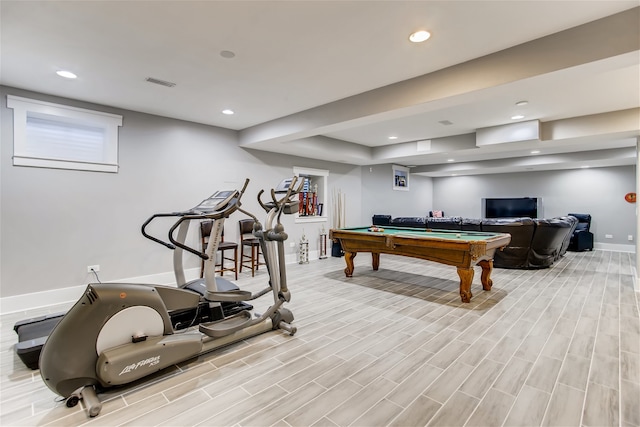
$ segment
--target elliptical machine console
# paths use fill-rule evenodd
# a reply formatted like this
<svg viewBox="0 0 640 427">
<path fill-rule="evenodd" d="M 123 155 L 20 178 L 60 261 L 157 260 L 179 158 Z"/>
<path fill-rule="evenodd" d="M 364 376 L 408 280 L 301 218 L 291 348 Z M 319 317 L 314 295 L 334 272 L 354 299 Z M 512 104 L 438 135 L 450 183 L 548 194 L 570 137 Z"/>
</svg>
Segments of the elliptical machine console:
<svg viewBox="0 0 640 427">
<path fill-rule="evenodd" d="M 238 196 L 238 191 L 218 191 L 208 198 L 204 200 L 199 204 L 191 210 L 195 213 L 205 214 L 211 212 L 219 211 L 234 198 Z"/>
<path fill-rule="evenodd" d="M 263 227 L 256 217 L 240 208 L 240 200 L 248 184 L 247 179 L 241 191 L 218 192 L 188 211 L 152 215 L 142 226 L 142 232 L 145 237 L 174 251 L 174 263 L 178 287 L 121 283 L 89 284 L 80 299 L 62 319 L 51 333 L 42 350 L 40 360 L 40 371 L 45 384 L 53 391 L 66 399 L 67 407 L 75 406 L 82 398 L 90 416 L 97 416 L 102 408 L 97 393 L 114 386 L 127 384 L 172 365 L 255 335 L 274 329 L 282 329 L 293 335 L 297 329 L 291 324 L 294 315 L 282 305 L 290 301 L 290 293 L 287 287 L 284 252 L 284 241 L 288 238 L 280 221 L 281 214 L 297 212 L 297 195 L 302 189 L 294 176 L 285 192 L 271 191 L 272 200 L 265 203 L 261 200 L 262 190 L 258 195 L 258 201 L 268 214 Z M 220 278 L 215 276 L 215 254 L 225 217 L 238 210 L 254 219 L 254 234 L 259 240 L 267 267 L 269 278 L 266 288 L 255 293 L 238 289 L 224 290 L 218 284 Z M 203 300 L 212 307 L 227 302 L 251 301 L 268 294 L 272 295 L 273 303 L 264 313 L 252 315 L 247 309 L 211 322 L 199 323 L 198 330 L 190 329 L 176 334 L 168 313 L 174 310 L 195 309 Z M 185 250 L 205 259 L 205 297 L 185 288 L 182 254 Z M 203 219 L 214 220 L 211 237 L 204 254 L 185 244 L 189 224 Z M 168 242 L 147 234 L 146 227 L 158 217 L 178 217 L 168 234 Z"/>
</svg>

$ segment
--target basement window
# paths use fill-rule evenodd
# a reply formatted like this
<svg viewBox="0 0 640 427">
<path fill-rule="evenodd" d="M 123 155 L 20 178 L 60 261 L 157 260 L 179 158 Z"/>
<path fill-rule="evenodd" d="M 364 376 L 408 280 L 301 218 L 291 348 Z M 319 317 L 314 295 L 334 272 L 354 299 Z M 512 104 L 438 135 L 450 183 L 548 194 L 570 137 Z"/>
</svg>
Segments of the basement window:
<svg viewBox="0 0 640 427">
<path fill-rule="evenodd" d="M 14 143 L 13 166 L 22 166 L 92 171 L 118 173 L 118 127 L 122 125 L 122 116 L 8 95 L 7 106 L 14 110 Z"/>
</svg>

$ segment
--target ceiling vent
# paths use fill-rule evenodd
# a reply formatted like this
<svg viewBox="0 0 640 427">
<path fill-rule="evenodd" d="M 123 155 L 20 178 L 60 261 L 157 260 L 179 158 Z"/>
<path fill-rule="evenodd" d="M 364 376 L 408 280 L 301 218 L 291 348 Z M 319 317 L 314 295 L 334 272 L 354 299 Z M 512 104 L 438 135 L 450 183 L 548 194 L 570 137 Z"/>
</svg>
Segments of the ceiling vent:
<svg viewBox="0 0 640 427">
<path fill-rule="evenodd" d="M 171 82 L 165 81 L 158 79 L 153 78 L 151 77 L 147 77 L 145 80 L 150 83 L 156 84 L 167 87 L 172 87 L 176 86 L 176 84 Z"/>
</svg>

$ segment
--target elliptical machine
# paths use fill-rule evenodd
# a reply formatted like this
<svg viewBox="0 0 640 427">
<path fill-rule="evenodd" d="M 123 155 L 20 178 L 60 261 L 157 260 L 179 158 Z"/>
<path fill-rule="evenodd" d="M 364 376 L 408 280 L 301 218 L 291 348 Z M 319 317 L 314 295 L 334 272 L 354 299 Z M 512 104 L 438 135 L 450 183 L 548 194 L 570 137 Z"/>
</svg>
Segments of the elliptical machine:
<svg viewBox="0 0 640 427">
<path fill-rule="evenodd" d="M 147 219 L 141 228 L 143 236 L 174 251 L 173 263 L 176 283 L 179 288 L 188 289 L 204 297 L 207 287 L 203 278 L 186 282 L 182 256 L 184 250 L 193 253 L 204 260 L 211 259 L 205 249 L 204 253 L 196 252 L 191 248 L 176 242 L 180 246 L 157 239 L 146 232 L 146 227 L 156 219 L 162 217 L 179 217 L 199 213 L 205 215 L 216 205 L 225 206 L 229 198 L 233 200 L 235 196 L 234 191 L 218 191 L 195 207 L 183 212 L 177 212 L 156 214 Z M 27 367 L 35 370 L 39 368 L 39 359 L 42 348 L 50 333 L 66 313 L 62 312 L 23 320 L 16 322 L 13 329 L 18 335 L 19 342 L 15 346 L 15 352 Z M 227 301 L 217 305 L 212 305 L 202 298 L 198 307 L 170 310 L 169 315 L 174 329 L 183 329 L 201 323 L 220 319 L 237 313 L 243 310 L 252 310 L 252 306 L 244 302 Z M 224 278 L 209 275 L 207 280 L 216 282 L 208 286 L 223 291 L 238 290 L 237 286 Z M 218 223 L 219 230 L 211 229 L 210 240 L 217 236 L 217 232 L 223 229 L 222 221 L 226 218 L 221 218 Z"/>
<path fill-rule="evenodd" d="M 102 406 L 97 393 L 113 386 L 124 385 L 175 364 L 258 334 L 280 328 L 293 335 L 297 329 L 292 324 L 293 314 L 282 306 L 291 299 L 287 286 L 284 251 L 284 243 L 288 237 L 280 220 L 281 214 L 291 214 L 298 211 L 297 194 L 302 188 L 295 177 L 284 181 L 275 189 L 271 190 L 271 201 L 264 203 L 261 199 L 263 191 L 258 194 L 258 201 L 267 214 L 264 230 L 256 217 L 240 208 L 240 200 L 248 184 L 247 179 L 241 191 L 218 192 L 188 211 L 154 215 L 143 226 L 143 234 L 152 240 L 174 250 L 174 263 L 181 258 L 184 250 L 205 258 L 205 301 L 213 308 L 224 302 L 250 301 L 272 292 L 273 303 L 264 313 L 255 317 L 247 310 L 217 320 L 198 324 L 198 330 L 188 329 L 181 333 L 175 333 L 168 312 L 173 310 L 194 309 L 199 306 L 202 297 L 187 289 L 164 286 L 121 283 L 89 284 L 82 296 L 52 331 L 42 350 L 40 358 L 40 371 L 44 382 L 53 391 L 66 399 L 66 406 L 73 407 L 82 399 L 90 417 L 98 416 Z M 267 288 L 256 293 L 239 290 L 224 291 L 217 287 L 215 273 L 215 255 L 225 219 L 237 209 L 254 219 L 254 234 L 259 240 L 270 278 Z M 189 223 L 203 219 L 214 220 L 210 241 L 204 254 L 185 245 Z M 145 228 L 155 217 L 179 217 L 168 232 L 170 244 L 147 234 Z"/>
</svg>

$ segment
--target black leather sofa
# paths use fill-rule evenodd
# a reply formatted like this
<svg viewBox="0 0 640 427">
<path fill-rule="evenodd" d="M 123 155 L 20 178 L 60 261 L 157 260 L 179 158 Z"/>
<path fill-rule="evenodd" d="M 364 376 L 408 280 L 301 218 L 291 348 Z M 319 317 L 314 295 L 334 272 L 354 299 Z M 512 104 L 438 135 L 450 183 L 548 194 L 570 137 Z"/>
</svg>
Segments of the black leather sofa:
<svg viewBox="0 0 640 427">
<path fill-rule="evenodd" d="M 494 266 L 499 268 L 532 269 L 547 268 L 565 254 L 569 246 L 572 235 L 578 223 L 578 219 L 573 216 L 566 216 L 548 219 L 534 219 L 526 217 L 519 218 L 475 219 L 456 217 L 435 218 L 431 217 L 401 217 L 393 218 L 389 215 L 374 215 L 372 219 L 373 225 L 451 230 L 458 231 L 478 231 L 504 233 L 511 233 L 512 239 L 508 246 L 501 251 L 496 252 L 494 259 Z"/>
</svg>

